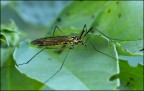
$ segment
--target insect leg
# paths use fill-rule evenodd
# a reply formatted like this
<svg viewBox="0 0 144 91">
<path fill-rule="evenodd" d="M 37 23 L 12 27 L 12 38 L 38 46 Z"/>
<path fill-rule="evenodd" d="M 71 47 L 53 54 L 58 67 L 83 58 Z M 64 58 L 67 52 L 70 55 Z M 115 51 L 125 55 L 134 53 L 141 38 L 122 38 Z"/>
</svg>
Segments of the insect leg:
<svg viewBox="0 0 144 91">
<path fill-rule="evenodd" d="M 64 36 L 65 36 L 63 32 L 57 27 L 59 26 L 55 26 L 54 31 L 52 36 L 54 36 L 54 34 L 57 28 Z"/>
<path fill-rule="evenodd" d="M 31 61 L 32 61 L 33 58 L 46 49 L 46 47 L 44 48 L 38 52 L 31 58 L 26 62 L 21 64 L 16 64 L 16 66 L 27 64 Z"/>
<path fill-rule="evenodd" d="M 82 44 L 86 46 L 87 41 L 89 41 L 92 46 L 93 47 L 95 51 L 97 51 L 102 54 L 112 58 L 116 60 L 117 60 L 117 59 L 109 55 L 102 52 L 98 50 L 97 50 L 95 46 L 89 38 L 89 37 L 87 37 L 86 41 Z M 87 34 L 94 28 L 90 28 L 87 32 L 87 29 L 86 24 L 85 24 L 83 30 L 84 31 L 86 32 L 83 36 L 83 37 L 87 35 L 88 36 L 88 35 Z M 99 31 L 100 33 L 104 35 L 108 38 L 110 38 L 104 34 L 103 33 Z M 86 29 L 85 31 L 84 29 L 85 27 Z"/>
<path fill-rule="evenodd" d="M 65 36 L 63 32 L 61 31 L 63 30 L 59 30 L 61 29 L 57 26 L 55 26 L 54 31 L 52 37 L 54 36 L 56 29 L 60 31 L 61 32 L 63 36 Z M 65 45 L 63 46 L 57 51 L 55 51 L 59 54 L 64 50 L 61 50 L 67 46 Z M 66 40 L 68 39 L 64 38 L 66 42 Z"/>
<path fill-rule="evenodd" d="M 31 61 L 32 61 L 33 58 L 44 50 L 46 49 L 46 47 L 44 48 L 37 53 L 30 59 L 26 62 L 25 63 L 17 64 L 16 65 L 17 67 L 21 65 L 27 64 Z M 0 67 L 3 68 L 14 67 L 16 66 L 8 66 L 6 67 Z"/>
<path fill-rule="evenodd" d="M 81 39 L 85 31 L 84 29 L 86 28 L 87 31 L 87 29 L 86 24 L 85 24 L 82 31 L 81 32 L 80 37 Z"/>
<path fill-rule="evenodd" d="M 117 58 L 115 58 L 109 55 L 98 50 L 96 48 L 95 46 L 89 38 L 88 39 L 90 43 L 94 49 L 95 51 L 99 51 L 98 52 L 111 58 L 117 60 Z"/>
<path fill-rule="evenodd" d="M 63 45 L 60 49 L 55 51 L 57 54 L 61 54 L 63 50 L 67 45 Z"/>
<path fill-rule="evenodd" d="M 100 31 L 96 28 L 92 27 L 88 32 L 92 30 L 93 28 L 96 32 L 97 31 L 101 34 L 109 39 L 112 39 Z"/>
<path fill-rule="evenodd" d="M 56 48 L 50 48 L 46 47 L 44 48 L 38 52 L 31 58 L 26 62 L 21 64 L 16 64 L 16 66 L 27 64 L 31 61 L 32 61 L 33 58 L 39 54 L 46 49 L 58 49 Z"/>
<path fill-rule="evenodd" d="M 49 49 L 47 48 L 49 47 L 46 47 L 44 48 L 38 52 L 31 58 L 26 62 L 25 63 L 17 64 L 16 65 L 17 67 L 21 65 L 28 64 L 31 60 L 32 62 L 33 58 L 39 54 L 46 49 Z M 12 66 L 1 67 L 1 70 L 3 68 L 14 67 L 16 67 L 12 65 Z M 49 48 L 50 49 L 59 49 L 57 48 Z"/>
<path fill-rule="evenodd" d="M 82 38 L 85 31 L 86 34 L 87 33 L 87 28 L 86 24 L 85 24 L 81 33 L 80 38 Z M 86 44 L 87 40 L 88 42 L 88 37 L 85 42 L 82 42 L 82 46 L 83 44 L 86 48 L 87 47 Z M 86 30 L 84 30 L 85 28 Z"/>
<path fill-rule="evenodd" d="M 46 83 L 58 73 L 62 68 L 65 62 L 69 52 L 70 52 L 71 48 L 70 47 L 61 65 L 59 69 L 47 80 L 43 82 Z"/>
<path fill-rule="evenodd" d="M 87 35 L 89 32 L 93 30 L 98 32 L 107 38 L 111 40 L 122 41 L 126 41 L 124 40 L 116 39 L 109 37 L 105 34 L 98 30 L 97 28 L 91 27 L 84 35 L 83 37 Z M 127 41 L 128 41 L 128 40 L 127 39 Z"/>
</svg>

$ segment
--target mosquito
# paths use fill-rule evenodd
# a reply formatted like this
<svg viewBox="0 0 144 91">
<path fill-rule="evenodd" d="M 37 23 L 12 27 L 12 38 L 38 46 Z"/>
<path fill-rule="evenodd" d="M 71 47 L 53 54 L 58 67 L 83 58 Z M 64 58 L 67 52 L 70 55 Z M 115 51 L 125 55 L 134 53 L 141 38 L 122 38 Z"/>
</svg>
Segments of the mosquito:
<svg viewBox="0 0 144 91">
<path fill-rule="evenodd" d="M 86 47 L 87 45 L 86 46 L 87 41 L 89 41 L 94 50 L 102 54 L 112 58 L 116 60 L 117 60 L 117 59 L 113 57 L 98 50 L 96 48 L 92 41 L 91 41 L 89 37 L 86 38 L 86 41 L 83 40 L 83 39 L 87 34 L 93 30 L 97 31 L 98 32 L 109 39 L 113 39 L 104 34 L 100 31 L 97 29 L 93 27 L 91 28 L 87 31 L 87 27 L 86 24 L 85 24 L 79 36 L 65 36 L 61 30 L 56 26 L 55 25 L 54 31 L 52 37 L 50 37 L 40 38 L 32 41 L 31 44 L 38 46 L 46 46 L 38 52 L 26 62 L 21 64 L 16 64 L 17 67 L 21 65 L 27 64 L 32 61 L 33 58 L 35 57 L 50 46 L 53 46 L 60 45 L 65 47 L 67 44 L 70 44 L 70 46 L 67 52 L 65 57 L 64 58 L 64 59 L 61 64 L 58 70 L 53 74 L 45 81 L 43 82 L 46 83 L 56 75 L 62 68 L 71 49 L 73 49 L 75 45 L 81 44 Z M 60 31 L 63 35 L 64 36 L 54 36 L 54 34 L 56 29 Z M 118 39 L 114 39 L 112 40 L 116 40 Z M 6 67 L 1 67 L 4 68 Z"/>
</svg>

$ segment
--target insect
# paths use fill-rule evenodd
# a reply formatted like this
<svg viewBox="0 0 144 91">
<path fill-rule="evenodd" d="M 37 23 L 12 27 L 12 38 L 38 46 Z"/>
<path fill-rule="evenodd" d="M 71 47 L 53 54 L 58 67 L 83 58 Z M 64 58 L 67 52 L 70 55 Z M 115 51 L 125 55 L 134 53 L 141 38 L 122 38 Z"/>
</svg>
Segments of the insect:
<svg viewBox="0 0 144 91">
<path fill-rule="evenodd" d="M 87 34 L 93 30 L 97 31 L 98 32 L 108 38 L 110 39 L 112 38 L 110 38 L 101 32 L 97 29 L 92 27 L 93 28 L 90 28 L 87 32 L 87 29 L 86 24 L 85 24 L 79 36 L 65 36 L 61 30 L 56 26 L 53 33 L 53 36 L 51 37 L 40 38 L 35 40 L 30 43 L 37 46 L 44 46 L 44 47 L 44 48 L 37 53 L 31 58 L 26 62 L 21 64 L 15 64 L 18 66 L 30 63 L 33 59 L 35 57 L 40 53 L 46 49 L 50 46 L 54 46 L 59 45 L 64 46 L 68 44 L 70 45 L 70 46 L 66 54 L 66 55 L 63 60 L 58 70 L 47 79 L 44 83 L 46 83 L 58 73 L 62 68 L 71 49 L 73 49 L 75 45 L 77 45 L 81 44 L 85 46 L 86 48 L 87 44 L 85 44 L 89 41 L 94 50 L 102 54 L 117 60 L 117 59 L 111 56 L 96 49 L 95 45 L 93 43 L 87 35 L 86 41 L 83 40 L 83 39 Z M 64 35 L 62 36 L 54 36 L 55 30 L 57 29 Z M 46 48 L 45 46 L 47 46 Z"/>
</svg>

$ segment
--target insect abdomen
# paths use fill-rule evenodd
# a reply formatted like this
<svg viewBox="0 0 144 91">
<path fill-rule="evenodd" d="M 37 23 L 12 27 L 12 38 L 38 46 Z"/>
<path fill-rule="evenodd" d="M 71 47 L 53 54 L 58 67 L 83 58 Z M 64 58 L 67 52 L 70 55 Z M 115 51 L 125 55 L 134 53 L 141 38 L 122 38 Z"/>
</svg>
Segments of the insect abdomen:
<svg viewBox="0 0 144 91">
<path fill-rule="evenodd" d="M 57 38 L 53 38 L 49 37 L 51 38 L 43 38 L 37 39 L 31 42 L 33 45 L 42 46 L 50 46 L 61 45 L 68 44 L 67 40 L 60 38 L 62 37 L 55 39 Z"/>
</svg>

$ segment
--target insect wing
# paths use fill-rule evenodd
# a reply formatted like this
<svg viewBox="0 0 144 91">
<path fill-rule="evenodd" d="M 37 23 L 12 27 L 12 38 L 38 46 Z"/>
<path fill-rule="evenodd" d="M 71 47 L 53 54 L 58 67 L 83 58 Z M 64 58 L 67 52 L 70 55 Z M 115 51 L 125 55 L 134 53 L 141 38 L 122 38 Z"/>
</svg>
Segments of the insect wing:
<svg viewBox="0 0 144 91">
<path fill-rule="evenodd" d="M 42 46 L 50 46 L 61 45 L 69 43 L 67 41 L 68 37 L 66 36 L 57 36 L 55 37 L 50 37 L 40 38 L 35 40 L 31 42 L 33 45 Z"/>
</svg>

